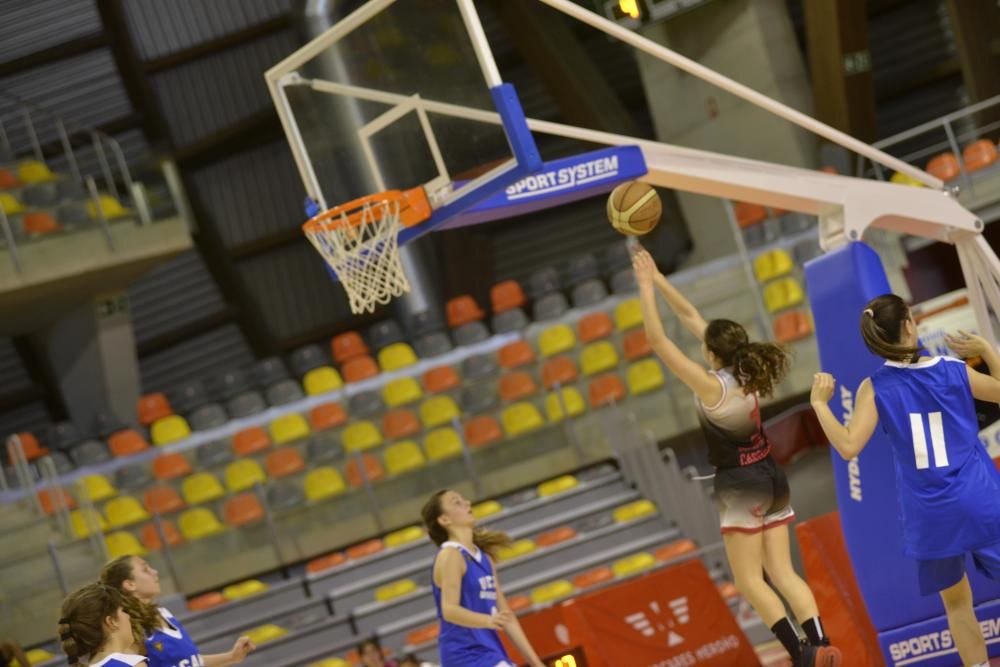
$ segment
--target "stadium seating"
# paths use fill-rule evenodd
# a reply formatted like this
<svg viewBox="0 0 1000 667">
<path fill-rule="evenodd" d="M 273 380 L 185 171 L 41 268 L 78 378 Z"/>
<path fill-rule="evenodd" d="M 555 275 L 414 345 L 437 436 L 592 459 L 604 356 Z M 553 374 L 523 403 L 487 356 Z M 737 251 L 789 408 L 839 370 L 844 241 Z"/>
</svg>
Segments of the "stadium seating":
<svg viewBox="0 0 1000 667">
<path fill-rule="evenodd" d="M 989 167 L 995 164 L 999 160 L 997 146 L 991 141 L 987 139 L 981 139 L 967 145 L 963 150 L 963 161 L 966 172 L 972 173 Z"/>
<path fill-rule="evenodd" d="M 930 174 L 944 181 L 950 181 L 959 176 L 961 172 L 958 159 L 954 154 L 949 152 L 940 154 L 931 159 L 926 166 L 926 171 Z"/>
</svg>

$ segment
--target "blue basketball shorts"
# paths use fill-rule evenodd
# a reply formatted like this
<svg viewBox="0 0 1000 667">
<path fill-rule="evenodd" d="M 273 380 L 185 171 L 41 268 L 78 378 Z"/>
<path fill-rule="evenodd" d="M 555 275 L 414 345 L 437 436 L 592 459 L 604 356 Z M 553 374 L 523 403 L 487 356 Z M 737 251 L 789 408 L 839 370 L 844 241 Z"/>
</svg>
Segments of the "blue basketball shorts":
<svg viewBox="0 0 1000 667">
<path fill-rule="evenodd" d="M 966 574 L 966 556 L 971 556 L 974 566 L 983 574 L 992 579 L 1000 581 L 1000 543 L 989 547 L 958 556 L 929 560 L 918 560 L 918 577 L 921 596 L 933 595 L 958 584 Z"/>
</svg>

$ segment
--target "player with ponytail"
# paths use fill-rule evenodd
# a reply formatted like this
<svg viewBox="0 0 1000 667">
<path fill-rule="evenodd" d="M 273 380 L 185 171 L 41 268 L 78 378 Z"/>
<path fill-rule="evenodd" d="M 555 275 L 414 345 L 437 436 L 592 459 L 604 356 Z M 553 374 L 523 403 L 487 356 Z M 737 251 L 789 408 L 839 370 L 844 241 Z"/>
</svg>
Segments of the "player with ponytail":
<svg viewBox="0 0 1000 667">
<path fill-rule="evenodd" d="M 841 663 L 840 650 L 830 646 L 821 623 L 815 598 L 805 581 L 795 572 L 791 559 L 788 525 L 794 518 L 786 476 L 771 455 L 771 448 L 760 419 L 759 396 L 771 396 L 790 366 L 786 351 L 776 344 L 751 342 L 741 324 L 723 319 L 706 322 L 694 306 L 658 271 L 651 256 L 641 248 L 632 256 L 647 337 L 652 349 L 674 375 L 694 392 L 699 418 L 707 441 L 709 461 L 717 468 L 714 483 L 719 506 L 723 538 L 735 585 L 791 655 L 795 667 L 838 667 Z M 658 290 L 685 328 L 702 342 L 702 354 L 710 369 L 687 357 L 665 333 L 655 300 Z M 787 600 L 805 632 L 806 640 L 802 642 L 775 589 Z"/>
<path fill-rule="evenodd" d="M 113 588 L 97 582 L 86 586 L 69 595 L 62 603 L 58 628 L 58 633 L 62 648 L 71 666 L 83 662 L 91 667 L 147 667 L 146 658 L 136 653 L 135 648 L 142 645 L 142 638 L 135 636 L 130 618 L 123 607 L 122 595 Z"/>
<path fill-rule="evenodd" d="M 826 435 L 843 459 L 852 460 L 862 452 L 880 422 L 891 442 L 906 556 L 917 560 L 918 584 L 923 595 L 941 594 L 954 643 L 965 666 L 986 667 L 988 663 L 986 644 L 973 607 L 973 596 L 966 573 L 966 554 L 971 554 L 976 568 L 991 578 L 1000 579 L 1000 477 L 978 436 L 979 428 L 973 399 L 1000 403 L 1000 355 L 984 338 L 962 332 L 946 338 L 948 346 L 962 358 L 983 357 L 992 375 L 979 373 L 958 359 L 940 356 L 924 356 L 918 342 L 916 325 L 904 300 L 895 294 L 885 294 L 870 301 L 860 314 L 860 334 L 869 350 L 886 361 L 858 387 L 849 423 L 843 426 L 828 406 L 837 383 L 829 373 L 816 373 L 810 400 Z"/>
<path fill-rule="evenodd" d="M 440 624 L 439 647 L 442 667 L 513 667 L 497 632 L 502 629 L 533 667 L 544 667 L 510 608 L 500 586 L 493 561 L 499 549 L 510 544 L 511 540 L 506 534 L 477 527 L 470 502 L 455 491 L 441 490 L 432 495 L 422 509 L 422 519 L 431 541 L 439 548 L 433 567 L 432 586 Z"/>
</svg>

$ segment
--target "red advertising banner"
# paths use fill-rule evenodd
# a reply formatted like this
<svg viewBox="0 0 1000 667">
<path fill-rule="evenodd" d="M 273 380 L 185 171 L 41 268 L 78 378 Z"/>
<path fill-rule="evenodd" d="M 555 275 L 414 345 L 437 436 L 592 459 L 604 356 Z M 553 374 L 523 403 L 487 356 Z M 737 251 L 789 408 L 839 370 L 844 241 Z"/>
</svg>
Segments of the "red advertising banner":
<svg viewBox="0 0 1000 667">
<path fill-rule="evenodd" d="M 692 560 L 575 599 L 521 618 L 522 625 L 539 654 L 553 653 L 571 646 L 583 645 L 589 667 L 760 667 L 760 662 L 701 561 Z"/>
</svg>

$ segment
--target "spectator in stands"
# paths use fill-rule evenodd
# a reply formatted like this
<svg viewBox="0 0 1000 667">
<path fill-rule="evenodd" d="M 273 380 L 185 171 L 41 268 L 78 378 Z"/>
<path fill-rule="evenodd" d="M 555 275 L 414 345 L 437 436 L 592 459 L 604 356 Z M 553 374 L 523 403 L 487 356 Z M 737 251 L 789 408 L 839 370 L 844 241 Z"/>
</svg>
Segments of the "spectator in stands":
<svg viewBox="0 0 1000 667">
<path fill-rule="evenodd" d="M 432 587 L 440 627 L 438 646 L 442 664 L 469 667 L 513 667 L 497 632 L 502 629 L 532 667 L 544 667 L 510 607 L 500 585 L 493 560 L 498 550 L 512 542 L 507 534 L 478 527 L 470 501 L 457 492 L 446 489 L 436 492 L 425 504 L 420 514 L 431 541 L 439 548 L 432 571 Z"/>
<path fill-rule="evenodd" d="M 788 353 L 777 344 L 750 342 L 746 331 L 739 323 L 719 318 L 707 323 L 698 311 L 657 269 L 652 257 L 642 248 L 634 254 L 633 263 L 648 343 L 660 359 L 693 393 L 710 460 L 716 469 L 714 484 L 719 505 L 722 537 L 737 588 L 789 653 L 795 667 L 838 667 L 843 660 L 839 649 L 831 647 L 823 629 L 815 597 L 806 582 L 795 572 L 791 559 L 788 524 L 794 520 L 787 478 L 771 454 L 771 447 L 760 420 L 759 396 L 770 396 L 789 368 Z M 702 355 L 709 369 L 686 355 L 665 333 L 656 301 L 657 291 L 662 295 L 682 325 L 702 342 Z M 785 605 L 777 591 L 785 597 L 806 633 L 806 640 L 801 643 L 796 628 L 786 614 Z"/>
<path fill-rule="evenodd" d="M 247 636 L 239 637 L 230 651 L 218 654 L 201 655 L 196 645 L 178 621 L 167 609 L 155 606 L 154 602 L 160 595 L 158 572 L 141 557 L 125 555 L 110 561 L 102 570 L 100 577 L 102 583 L 122 593 L 122 604 L 131 618 L 137 641 L 142 643 L 150 667 L 173 667 L 180 664 L 201 665 L 205 667 L 224 667 L 242 662 L 256 647 L 253 641 Z"/>
<path fill-rule="evenodd" d="M 72 666 L 85 659 L 87 665 L 100 665 L 104 667 L 148 667 L 144 657 L 133 652 L 137 639 L 129 616 L 123 608 L 123 596 L 116 590 L 99 582 L 86 586 L 71 594 L 62 602 L 58 630 L 62 648 Z"/>
<path fill-rule="evenodd" d="M 357 648 L 363 667 L 398 667 L 397 662 L 384 659 L 382 647 L 376 637 L 371 637 L 358 643 Z"/>
<path fill-rule="evenodd" d="M 30 667 L 30 664 L 23 650 L 17 642 L 13 641 L 4 641 L 0 643 L 0 667 Z"/>
</svg>

